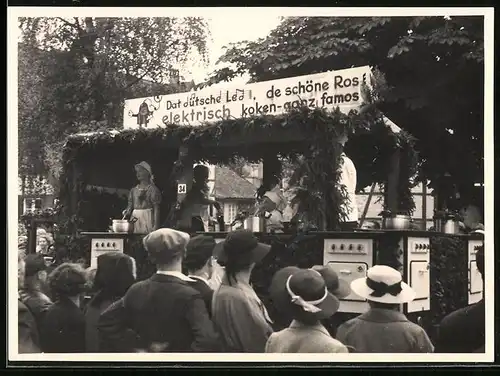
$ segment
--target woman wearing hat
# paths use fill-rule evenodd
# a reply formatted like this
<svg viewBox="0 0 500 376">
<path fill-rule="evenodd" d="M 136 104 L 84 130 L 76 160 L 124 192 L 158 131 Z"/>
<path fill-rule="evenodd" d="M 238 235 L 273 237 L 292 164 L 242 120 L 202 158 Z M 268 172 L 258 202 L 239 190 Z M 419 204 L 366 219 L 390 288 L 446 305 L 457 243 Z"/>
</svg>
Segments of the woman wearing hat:
<svg viewBox="0 0 500 376">
<path fill-rule="evenodd" d="M 277 309 L 290 316 L 293 320 L 288 328 L 271 335 L 266 345 L 266 352 L 271 353 L 348 353 L 347 347 L 331 336 L 325 327 L 321 324 L 321 320 L 329 318 L 336 313 L 340 305 L 339 298 L 349 295 L 350 291 L 349 287 L 345 281 L 340 280 L 334 270 L 327 266 L 319 266 L 312 269 L 300 269 L 296 267 L 289 267 L 282 269 L 275 274 L 271 283 L 270 294 Z"/>
<path fill-rule="evenodd" d="M 255 265 L 262 261 L 269 252 L 271 247 L 265 244 L 259 243 L 253 233 L 247 230 L 237 230 L 229 233 L 224 241 L 217 244 L 214 251 L 218 261 L 225 269 L 221 284 L 214 294 L 212 302 L 212 318 L 225 344 L 225 352 L 254 353 L 264 353 L 266 343 L 272 331 L 271 321 L 266 309 L 250 284 L 250 275 Z"/>
<path fill-rule="evenodd" d="M 434 347 L 424 329 L 407 319 L 405 315 L 399 311 L 400 305 L 412 301 L 415 297 L 415 292 L 410 286 L 403 282 L 400 272 L 388 266 L 382 265 L 375 265 L 367 271 L 367 277 L 352 281 L 351 286 L 352 291 L 359 296 L 366 299 L 370 305 L 370 309 L 365 313 L 344 323 L 338 328 L 336 336 L 342 343 L 354 347 L 357 352 L 368 353 L 430 353 L 434 351 Z"/>
<path fill-rule="evenodd" d="M 151 167 L 148 163 L 143 161 L 135 166 L 136 176 L 139 182 L 139 184 L 131 189 L 127 208 L 123 211 L 123 215 L 129 217 L 137 219 L 134 225 L 134 233 L 143 234 L 147 234 L 159 228 L 160 213 L 159 209 L 161 201 L 161 191 L 153 184 L 153 176 Z"/>
</svg>

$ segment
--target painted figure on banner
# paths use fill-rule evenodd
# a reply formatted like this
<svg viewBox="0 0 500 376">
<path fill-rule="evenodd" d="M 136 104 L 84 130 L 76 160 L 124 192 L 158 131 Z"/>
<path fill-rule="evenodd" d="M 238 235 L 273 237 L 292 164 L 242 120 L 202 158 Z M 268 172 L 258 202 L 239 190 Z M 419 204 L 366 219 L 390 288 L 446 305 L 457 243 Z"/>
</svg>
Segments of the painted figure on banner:
<svg viewBox="0 0 500 376">
<path fill-rule="evenodd" d="M 137 117 L 137 124 L 141 127 L 147 127 L 148 124 L 151 117 L 152 113 L 149 109 L 148 104 L 144 101 L 139 107 L 138 113 L 136 114 L 131 114 L 132 117 Z"/>
<path fill-rule="evenodd" d="M 161 192 L 155 185 L 151 167 L 148 163 L 143 161 L 135 166 L 136 176 L 139 184 L 132 188 L 129 194 L 129 199 L 127 208 L 121 213 L 131 221 L 134 221 L 134 233 L 143 234 L 147 234 L 159 228 L 159 218 L 160 216 L 159 209 L 161 201 Z"/>
</svg>

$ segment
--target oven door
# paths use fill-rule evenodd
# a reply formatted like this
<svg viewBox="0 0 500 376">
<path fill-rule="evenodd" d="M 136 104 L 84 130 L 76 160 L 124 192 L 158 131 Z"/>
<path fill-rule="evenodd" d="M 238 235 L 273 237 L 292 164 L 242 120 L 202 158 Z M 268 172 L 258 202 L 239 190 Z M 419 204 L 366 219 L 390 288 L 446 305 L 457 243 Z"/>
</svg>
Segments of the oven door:
<svg viewBox="0 0 500 376">
<path fill-rule="evenodd" d="M 483 283 L 481 275 L 477 267 L 476 261 L 472 261 L 469 265 L 470 265 L 470 285 L 469 290 L 470 294 L 477 294 L 482 292 L 483 288 Z"/>
<path fill-rule="evenodd" d="M 359 262 L 329 262 L 328 265 L 332 266 L 335 271 L 338 275 L 340 279 L 344 280 L 350 284 L 354 280 L 360 278 L 366 278 L 368 267 L 367 263 Z M 347 301 L 358 301 L 363 302 L 367 300 L 359 296 L 352 291 L 351 294 L 340 300 Z"/>
<path fill-rule="evenodd" d="M 429 263 L 426 261 L 410 261 L 410 285 L 416 293 L 415 300 L 429 299 L 430 295 L 430 282 Z"/>
</svg>

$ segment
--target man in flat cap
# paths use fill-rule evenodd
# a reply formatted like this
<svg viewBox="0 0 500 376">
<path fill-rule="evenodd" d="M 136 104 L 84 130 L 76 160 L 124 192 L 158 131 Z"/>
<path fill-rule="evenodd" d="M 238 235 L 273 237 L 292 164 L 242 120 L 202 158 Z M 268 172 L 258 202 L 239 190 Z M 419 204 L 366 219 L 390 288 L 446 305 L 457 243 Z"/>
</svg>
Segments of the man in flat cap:
<svg viewBox="0 0 500 376">
<path fill-rule="evenodd" d="M 211 314 L 211 305 L 213 294 L 213 290 L 209 283 L 213 273 L 215 261 L 213 257 L 213 252 L 216 244 L 214 239 L 212 237 L 204 235 L 199 235 L 190 239 L 190 240 L 187 246 L 187 250 L 183 265 L 189 277 L 193 280 L 192 285 L 195 289 L 199 291 L 205 302 L 209 314 Z"/>
<path fill-rule="evenodd" d="M 138 341 L 137 348 L 155 352 L 217 352 L 221 349 L 219 339 L 208 313 L 202 296 L 191 284 L 195 281 L 182 274 L 182 263 L 190 237 L 187 233 L 165 228 L 152 232 L 144 237 L 143 243 L 148 255 L 157 268 L 157 273 L 147 280 L 135 283 L 127 292 L 123 299 L 109 307 L 101 316 L 99 322 L 99 329 L 101 336 L 109 338 L 121 338 L 116 334 L 125 329 L 130 329 L 137 334 Z"/>
</svg>

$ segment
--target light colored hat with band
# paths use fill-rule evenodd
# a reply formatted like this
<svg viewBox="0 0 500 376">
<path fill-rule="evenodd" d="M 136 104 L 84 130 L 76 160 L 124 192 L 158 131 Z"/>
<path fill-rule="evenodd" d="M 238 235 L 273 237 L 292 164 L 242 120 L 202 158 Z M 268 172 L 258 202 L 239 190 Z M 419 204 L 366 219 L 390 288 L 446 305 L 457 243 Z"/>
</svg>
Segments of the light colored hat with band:
<svg viewBox="0 0 500 376">
<path fill-rule="evenodd" d="M 303 318 L 313 318 L 319 320 L 331 317 L 338 309 L 340 305 L 339 299 L 332 294 L 328 289 L 325 280 L 318 271 L 310 269 L 302 269 L 295 267 L 288 267 L 278 271 L 273 278 L 269 292 L 274 305 L 277 309 L 289 314 L 294 318 L 300 320 Z"/>
<path fill-rule="evenodd" d="M 389 304 L 399 304 L 411 302 L 415 299 L 416 293 L 409 285 L 402 281 L 402 277 L 400 272 L 386 265 L 376 265 L 367 270 L 367 277 L 358 279 L 351 282 L 351 290 L 357 295 L 370 301 Z"/>
</svg>

